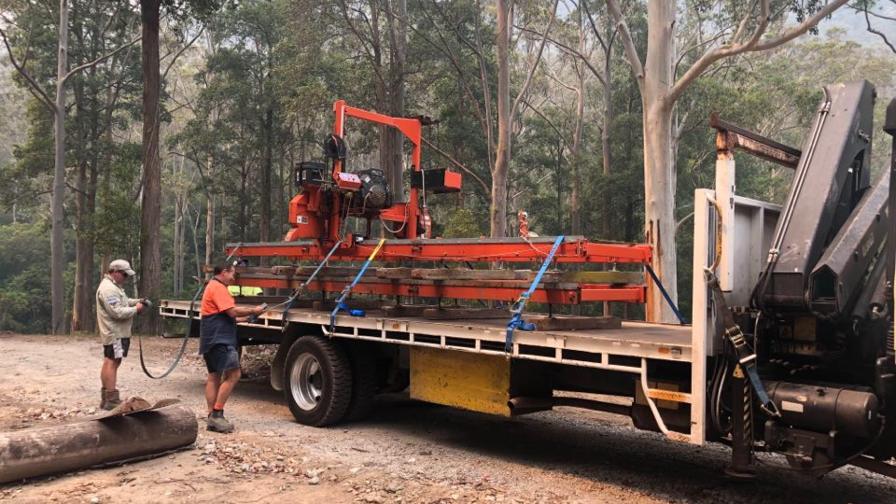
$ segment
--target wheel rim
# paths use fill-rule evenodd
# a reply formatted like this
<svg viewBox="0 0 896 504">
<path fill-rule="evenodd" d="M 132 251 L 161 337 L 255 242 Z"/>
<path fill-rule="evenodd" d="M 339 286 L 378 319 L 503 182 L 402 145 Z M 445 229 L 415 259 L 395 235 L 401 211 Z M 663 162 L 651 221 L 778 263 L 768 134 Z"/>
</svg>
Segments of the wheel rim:
<svg viewBox="0 0 896 504">
<path fill-rule="evenodd" d="M 316 358 L 309 353 L 304 353 L 295 361 L 291 369 L 290 376 L 290 387 L 292 396 L 296 404 L 303 410 L 311 410 L 317 407 L 321 400 L 323 388 L 323 376 L 320 364 Z"/>
</svg>

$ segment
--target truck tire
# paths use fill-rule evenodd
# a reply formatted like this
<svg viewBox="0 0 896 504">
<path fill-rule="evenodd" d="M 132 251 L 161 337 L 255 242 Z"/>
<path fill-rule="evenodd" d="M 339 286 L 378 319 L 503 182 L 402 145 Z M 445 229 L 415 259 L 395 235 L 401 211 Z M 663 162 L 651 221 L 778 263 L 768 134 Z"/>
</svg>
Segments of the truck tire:
<svg viewBox="0 0 896 504">
<path fill-rule="evenodd" d="M 374 409 L 377 386 L 376 361 L 369 352 L 370 346 L 354 345 L 349 348 L 349 356 L 352 368 L 352 395 L 345 418 L 346 421 L 359 421 L 367 417 Z"/>
<path fill-rule="evenodd" d="M 288 352 L 283 373 L 284 396 L 291 412 L 299 423 L 312 426 L 327 426 L 338 422 L 344 418 L 352 396 L 352 372 L 351 365 L 343 349 L 330 340 L 320 336 L 304 336 L 295 341 Z"/>
</svg>

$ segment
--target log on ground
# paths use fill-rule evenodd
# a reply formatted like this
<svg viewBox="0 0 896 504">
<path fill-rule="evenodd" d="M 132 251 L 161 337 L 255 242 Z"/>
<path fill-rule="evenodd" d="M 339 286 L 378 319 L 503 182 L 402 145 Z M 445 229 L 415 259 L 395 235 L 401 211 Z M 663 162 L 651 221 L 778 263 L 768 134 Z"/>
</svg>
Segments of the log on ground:
<svg viewBox="0 0 896 504">
<path fill-rule="evenodd" d="M 197 438 L 198 426 L 194 411 L 180 404 L 154 410 L 45 427 L 28 428 L 16 431 L 0 433 L 0 484 L 30 478 L 79 470 L 91 467 L 153 457 L 193 444 Z"/>
</svg>

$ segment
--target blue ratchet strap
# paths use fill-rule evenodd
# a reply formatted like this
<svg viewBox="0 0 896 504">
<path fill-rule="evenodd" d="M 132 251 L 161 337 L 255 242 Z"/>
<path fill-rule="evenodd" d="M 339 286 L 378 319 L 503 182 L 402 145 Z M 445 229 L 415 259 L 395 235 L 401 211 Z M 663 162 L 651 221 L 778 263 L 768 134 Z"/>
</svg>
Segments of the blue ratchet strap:
<svg viewBox="0 0 896 504">
<path fill-rule="evenodd" d="M 645 264 L 645 268 L 662 294 L 664 298 L 682 325 L 687 323 L 684 317 L 677 306 L 673 301 L 664 287 L 662 283 L 649 264 Z"/>
<path fill-rule="evenodd" d="M 558 249 L 564 238 L 563 234 L 556 238 L 550 251 L 543 263 L 528 290 L 522 293 L 519 298 L 511 307 L 512 318 L 507 325 L 505 344 L 505 352 L 511 352 L 513 343 L 513 334 L 515 329 L 527 331 L 531 331 L 535 329 L 535 324 L 522 321 L 522 314 L 526 304 L 537 287 L 540 283 L 543 276 L 554 257 Z"/>
<path fill-rule="evenodd" d="M 707 268 L 704 272 L 708 288 L 710 289 L 716 317 L 720 320 L 724 328 L 724 335 L 732 345 L 738 364 L 746 373 L 752 388 L 760 403 L 760 408 L 772 417 L 780 417 L 781 414 L 776 405 L 769 397 L 759 376 L 756 363 L 756 355 L 748 345 L 745 337 L 740 328 L 735 322 L 722 293 L 717 277 Z"/>
<path fill-rule="evenodd" d="M 335 328 L 335 320 L 336 316 L 339 311 L 346 311 L 352 316 L 361 317 L 365 316 L 364 310 L 356 309 L 350 309 L 344 302 L 348 296 L 364 274 L 372 261 L 380 251 L 386 239 L 381 239 L 375 248 L 351 283 L 344 287 L 338 300 L 336 301 L 336 305 L 330 315 L 330 332 L 333 332 Z"/>
<path fill-rule="evenodd" d="M 286 332 L 288 325 L 287 315 L 299 295 L 316 277 L 328 262 L 331 257 L 342 243 L 341 239 L 336 241 L 336 242 L 321 262 L 308 278 L 299 285 L 285 303 L 285 307 L 282 316 L 282 331 Z"/>
</svg>

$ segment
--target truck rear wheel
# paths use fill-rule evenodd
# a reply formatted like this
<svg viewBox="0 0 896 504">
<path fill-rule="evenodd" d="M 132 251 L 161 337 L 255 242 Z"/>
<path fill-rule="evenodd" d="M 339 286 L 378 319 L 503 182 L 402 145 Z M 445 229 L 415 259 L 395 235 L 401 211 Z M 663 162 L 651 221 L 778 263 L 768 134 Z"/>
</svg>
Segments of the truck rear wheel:
<svg viewBox="0 0 896 504">
<path fill-rule="evenodd" d="M 359 421 L 370 415 L 374 408 L 377 389 L 376 361 L 371 353 L 371 347 L 367 345 L 354 345 L 349 348 L 349 356 L 352 367 L 352 395 L 345 419 L 347 421 Z"/>
<path fill-rule="evenodd" d="M 342 348 L 325 338 L 318 336 L 306 336 L 298 339 L 291 347 L 287 355 L 284 371 L 284 395 L 291 412 L 299 423 L 314 426 L 326 426 L 341 421 L 345 415 L 352 397 L 352 373 L 351 364 Z"/>
</svg>

